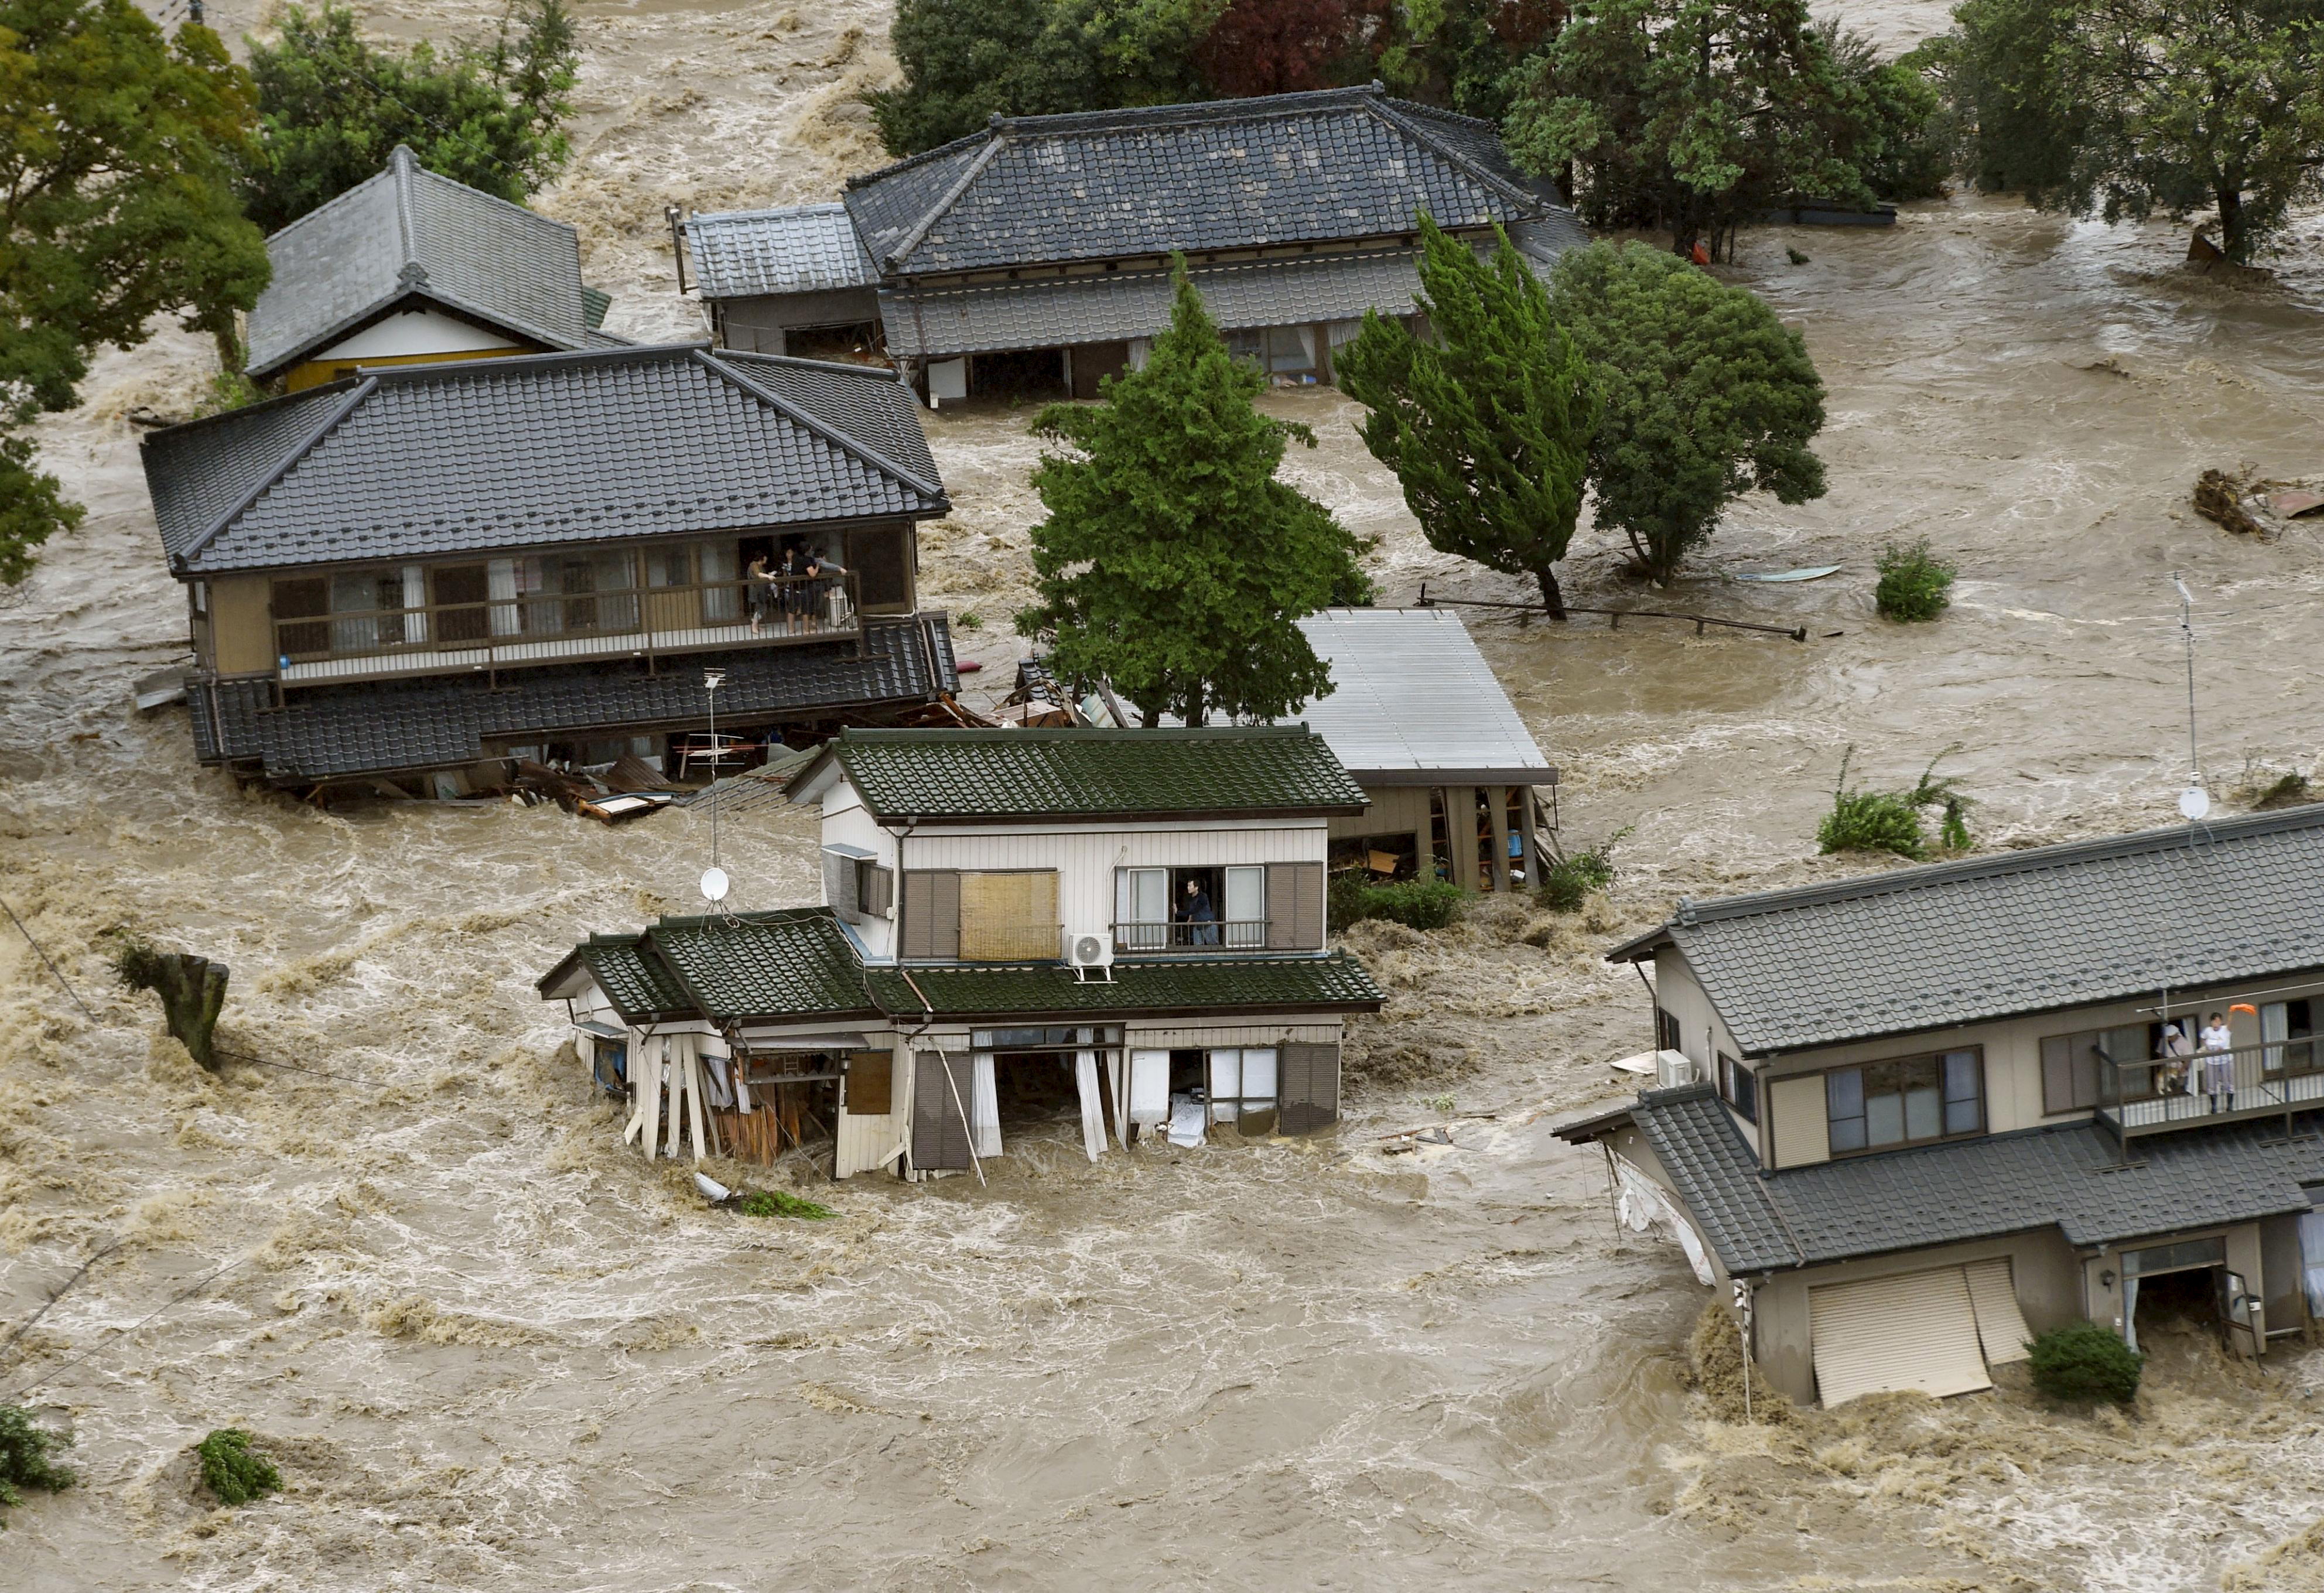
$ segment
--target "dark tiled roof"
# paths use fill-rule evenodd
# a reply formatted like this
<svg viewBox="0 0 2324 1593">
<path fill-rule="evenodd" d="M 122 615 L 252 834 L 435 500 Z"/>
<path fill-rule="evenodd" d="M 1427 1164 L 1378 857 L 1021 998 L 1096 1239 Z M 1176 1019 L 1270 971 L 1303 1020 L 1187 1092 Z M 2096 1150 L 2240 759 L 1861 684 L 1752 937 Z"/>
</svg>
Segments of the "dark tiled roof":
<svg viewBox="0 0 2324 1593">
<path fill-rule="evenodd" d="M 1065 967 L 917 968 L 908 979 L 892 969 L 865 969 L 829 909 L 818 907 L 715 918 L 665 918 L 640 936 L 593 936 L 539 982 L 546 995 L 578 956 L 626 1019 L 698 1015 L 718 1021 L 885 1016 L 890 1017 L 1043 1016 L 1071 1013 L 1182 1014 L 1225 1011 L 1376 1010 L 1386 997 L 1360 965 L 1342 953 L 1323 958 L 1142 963 L 1117 968 L 1113 984 L 1083 982 Z"/>
<path fill-rule="evenodd" d="M 1422 208 L 1449 228 L 1544 216 L 1554 207 L 1510 166 L 1490 125 L 1391 99 L 1375 87 L 1066 115 L 1003 118 L 971 137 L 851 181 L 845 201 L 868 253 L 890 276 L 1387 235 L 1409 231 Z"/>
<path fill-rule="evenodd" d="M 632 1025 L 692 1014 L 694 1001 L 666 964 L 645 945 L 643 935 L 592 936 L 575 953 L 622 1017 Z"/>
<path fill-rule="evenodd" d="M 862 247 L 844 204 L 826 202 L 744 212 L 694 215 L 683 222 L 692 263 L 703 296 L 714 299 L 834 290 L 874 286 L 878 272 Z"/>
<path fill-rule="evenodd" d="M 1386 997 L 1360 963 L 1342 953 L 1319 958 L 1240 961 L 1227 960 L 1118 963 L 1112 983 L 1084 982 L 1063 966 L 912 968 L 908 981 L 895 970 L 870 969 L 865 976 L 882 1008 L 894 1016 L 911 1017 L 931 1010 L 940 1016 L 1105 1012 L 1156 1014 L 1238 1008 L 1283 1010 L 1314 1008 L 1376 1011 Z"/>
<path fill-rule="evenodd" d="M 739 725 L 767 715 L 825 709 L 839 712 L 925 702 L 957 688 L 945 619 L 932 614 L 922 621 L 868 622 L 862 658 L 852 642 L 761 648 L 666 660 L 659 675 L 625 662 L 504 671 L 497 690 L 480 674 L 300 690 L 274 710 L 269 681 L 236 681 L 189 691 L 198 754 L 206 761 L 254 763 L 272 779 L 309 779 L 463 765 L 484 757 L 484 739 L 640 733 L 649 727 L 706 722 L 701 687 L 702 668 L 715 663 L 728 671 L 719 701 L 721 717 Z"/>
<path fill-rule="evenodd" d="M 949 511 L 919 431 L 913 398 L 887 372 L 762 356 L 734 358 L 694 345 L 668 345 L 604 354 L 458 362 L 373 370 L 280 405 L 262 405 L 151 434 L 143 456 L 165 548 L 181 575 L 521 548 L 879 517 L 922 517 Z"/>
<path fill-rule="evenodd" d="M 879 818 L 1012 818 L 1357 811 L 1368 801 L 1321 739 L 1301 726 L 1176 730 L 847 730 L 794 781 L 794 789 L 808 790 L 828 760 L 833 760 Z"/>
<path fill-rule="evenodd" d="M 416 296 L 549 349 L 574 350 L 624 345 L 626 340 L 601 332 L 582 283 L 576 229 L 424 170 L 407 147 L 398 146 L 385 170 L 286 226 L 267 241 L 274 275 L 249 315 L 250 373 L 261 379 L 297 362 L 406 299 Z"/>
<path fill-rule="evenodd" d="M 2144 1137 L 2134 1143 L 2137 1165 L 2123 1167 L 2111 1137 L 2093 1124 L 2038 1129 L 1830 1162 L 1763 1174 L 1751 1150 L 1707 1086 L 1642 1093 L 1634 1107 L 1560 1128 L 1569 1138 L 1590 1138 L 1625 1119 L 1636 1122 L 1663 1164 L 1675 1189 L 1730 1273 L 1812 1265 L 2054 1227 L 2071 1246 L 2096 1246 L 2309 1209 L 2301 1183 L 2324 1181 L 2324 1137 L 2284 1142 L 2280 1122 L 2255 1121 Z"/>
<path fill-rule="evenodd" d="M 690 994 L 692 1005 L 715 1020 L 778 1017 L 872 1016 L 876 1011 L 856 955 L 828 908 L 807 908 L 723 918 L 665 918 L 645 934 L 645 942 Z"/>
<path fill-rule="evenodd" d="M 1675 944 L 1748 1055 L 2116 1000 L 2169 988 L 2184 990 L 2324 967 L 2324 805 L 2091 842 L 2076 843 L 1895 871 L 1828 885 L 1686 905 L 1670 924 L 1609 953 L 1618 959 Z"/>
</svg>

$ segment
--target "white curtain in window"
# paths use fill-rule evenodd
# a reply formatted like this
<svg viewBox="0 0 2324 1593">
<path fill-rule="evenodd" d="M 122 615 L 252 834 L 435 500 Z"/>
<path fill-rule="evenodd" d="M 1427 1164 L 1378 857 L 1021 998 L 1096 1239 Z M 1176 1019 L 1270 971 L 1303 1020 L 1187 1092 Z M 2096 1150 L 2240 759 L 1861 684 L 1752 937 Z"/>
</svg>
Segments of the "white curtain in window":
<svg viewBox="0 0 2324 1593">
<path fill-rule="evenodd" d="M 703 594 L 703 612 L 706 623 L 731 622 L 737 619 L 740 610 L 737 591 L 732 584 L 736 580 L 736 544 L 732 541 L 715 541 L 698 545 L 700 580 L 707 586 L 715 586 Z M 718 583 L 730 583 L 724 585 L 714 585 Z"/>
<path fill-rule="evenodd" d="M 1234 866 L 1224 869 L 1224 899 L 1222 916 L 1227 925 L 1226 943 L 1231 948 L 1263 949 L 1266 944 L 1265 869 L 1258 866 Z"/>
<path fill-rule="evenodd" d="M 970 1104 L 973 1146 L 980 1158 L 1000 1157 L 1003 1153 L 997 1108 L 997 1088 L 993 1055 L 990 1053 L 977 1053 L 973 1054 L 972 1097 Z"/>
<path fill-rule="evenodd" d="M 510 558 L 494 558 L 488 563 L 488 597 L 493 606 L 490 609 L 490 631 L 495 637 L 517 635 L 521 628 L 518 607 L 519 585 L 516 561 Z"/>
<path fill-rule="evenodd" d="M 402 604 L 409 612 L 403 620 L 403 640 L 415 645 L 429 640 L 429 630 L 427 616 L 424 612 L 427 603 L 427 580 L 424 566 L 408 565 L 402 567 Z"/>
<path fill-rule="evenodd" d="M 1117 871 L 1116 925 L 1140 927 L 1118 929 L 1120 951 L 1150 951 L 1162 949 L 1167 945 L 1168 915 L 1168 871 L 1163 869 L 1126 869 Z"/>
<path fill-rule="evenodd" d="M 362 654 L 375 650 L 379 644 L 381 624 L 373 612 L 379 605 L 383 578 L 376 571 L 347 571 L 333 576 L 331 585 L 330 607 L 335 615 L 350 615 L 355 617 L 335 619 L 332 627 L 332 651 L 341 654 Z"/>
<path fill-rule="evenodd" d="M 2135 1320 L 2136 1302 L 2139 1291 L 2139 1279 L 2135 1276 L 2125 1276 L 2122 1281 L 2123 1315 L 2122 1336 L 2126 1346 L 2135 1353 L 2138 1348 Z"/>
<path fill-rule="evenodd" d="M 1362 330 L 1363 322 L 1360 318 L 1333 321 L 1327 324 L 1327 333 L 1329 346 L 1335 351 L 1356 339 Z"/>
<path fill-rule="evenodd" d="M 1272 1103 L 1276 1100 L 1277 1053 L 1274 1047 L 1263 1048 L 1246 1048 L 1241 1051 L 1242 1094 L 1247 1104 Z"/>
<path fill-rule="evenodd" d="M 1131 1051 L 1129 1117 L 1131 1123 L 1150 1128 L 1164 1122 L 1169 1117 L 1169 1052 L 1166 1049 Z"/>
<path fill-rule="evenodd" d="M 2312 1210 L 2301 1217 L 2299 1226 L 2304 1285 L 2311 1315 L 2324 1319 L 2324 1211 Z"/>
<path fill-rule="evenodd" d="M 2266 1071 L 2279 1071 L 2284 1066 L 2284 1050 L 2281 1043 L 2289 1037 L 2289 1003 L 2278 1001 L 2261 1005 L 2261 1038 L 2269 1045 L 2264 1054 L 2264 1066 Z"/>
<path fill-rule="evenodd" d="M 1076 1052 L 1074 1061 L 1084 1150 L 1089 1161 L 1095 1162 L 1106 1150 L 1106 1132 L 1098 1081 L 1096 1052 L 1085 1049 Z"/>
<path fill-rule="evenodd" d="M 1145 337 L 1130 339 L 1128 353 L 1128 367 L 1133 371 L 1143 371 L 1150 356 L 1152 339 Z"/>
</svg>

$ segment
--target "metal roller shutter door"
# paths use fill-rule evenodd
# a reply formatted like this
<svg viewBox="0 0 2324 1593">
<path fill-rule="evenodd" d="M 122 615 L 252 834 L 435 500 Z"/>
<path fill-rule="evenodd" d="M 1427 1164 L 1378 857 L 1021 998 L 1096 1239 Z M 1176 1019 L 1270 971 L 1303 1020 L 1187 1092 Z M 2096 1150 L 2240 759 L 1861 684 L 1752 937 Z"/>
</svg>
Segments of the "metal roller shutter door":
<svg viewBox="0 0 2324 1593">
<path fill-rule="evenodd" d="M 1964 1269 L 1986 1361 L 1989 1366 L 2030 1358 L 2031 1334 L 2015 1295 L 2011 1262 L 2006 1257 L 1969 1264 Z"/>
<path fill-rule="evenodd" d="M 1915 1389 L 1939 1397 L 1991 1387 L 1969 1291 L 1960 1266 L 1927 1272 L 1812 1289 L 1810 1295 L 1812 1355 L 1821 1400 L 1827 1408 L 1866 1393 Z"/>
</svg>

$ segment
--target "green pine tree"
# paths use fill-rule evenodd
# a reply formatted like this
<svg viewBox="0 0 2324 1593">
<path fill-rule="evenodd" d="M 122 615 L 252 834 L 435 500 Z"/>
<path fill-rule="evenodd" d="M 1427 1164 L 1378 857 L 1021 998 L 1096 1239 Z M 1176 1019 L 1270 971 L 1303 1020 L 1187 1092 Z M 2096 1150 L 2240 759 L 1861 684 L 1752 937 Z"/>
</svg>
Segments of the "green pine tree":
<svg viewBox="0 0 2324 1593">
<path fill-rule="evenodd" d="M 1052 640 L 1051 666 L 1065 679 L 1106 677 L 1154 723 L 1166 712 L 1198 726 L 1210 715 L 1270 720 L 1331 689 L 1328 674 L 1295 621 L 1332 603 L 1367 601 L 1370 587 L 1355 564 L 1362 546 L 1322 506 L 1274 477 L 1289 438 L 1315 446 L 1308 428 L 1261 416 L 1252 405 L 1265 378 L 1231 356 L 1179 260 L 1171 327 L 1155 339 L 1145 367 L 1110 381 L 1098 405 L 1051 405 L 1036 419 L 1036 433 L 1073 445 L 1075 456 L 1046 456 L 1032 480 L 1049 514 L 1032 532 L 1038 603 L 1016 614 L 1019 633 Z"/>
<path fill-rule="evenodd" d="M 1553 618 L 1567 617 L 1554 566 L 1566 553 L 1579 513 L 1598 401 L 1588 363 L 1565 331 L 1554 321 L 1545 290 L 1503 233 L 1489 264 L 1422 214 L 1421 308 L 1434 337 L 1425 343 L 1400 323 L 1368 311 L 1362 332 L 1337 361 L 1342 387 L 1371 410 L 1360 429 L 1369 450 L 1399 475 L 1406 500 L 1433 547 L 1508 573 L 1532 576 Z"/>
</svg>

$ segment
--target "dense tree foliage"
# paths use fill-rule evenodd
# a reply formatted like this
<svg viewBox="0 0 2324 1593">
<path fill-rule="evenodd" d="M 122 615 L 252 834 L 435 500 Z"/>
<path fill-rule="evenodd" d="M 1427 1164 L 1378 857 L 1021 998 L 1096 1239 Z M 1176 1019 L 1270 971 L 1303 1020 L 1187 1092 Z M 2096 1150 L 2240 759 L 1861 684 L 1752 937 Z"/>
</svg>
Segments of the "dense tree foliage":
<svg viewBox="0 0 2324 1593">
<path fill-rule="evenodd" d="M 1682 253 L 1702 242 L 1713 254 L 1730 253 L 1735 229 L 1758 214 L 1802 197 L 1867 205 L 1914 160 L 1897 143 L 1925 135 L 1933 109 L 1914 72 L 1883 73 L 1863 54 L 1835 53 L 1833 35 L 1811 23 L 1806 0 L 1577 0 L 1571 18 L 1524 71 L 1503 126 L 1512 155 L 1530 170 L 1575 173 L 1580 207 L 1594 226 L 1665 228 Z"/>
<path fill-rule="evenodd" d="M 269 276 L 263 240 L 236 206 L 230 178 L 254 124 L 250 82 L 208 29 L 188 24 L 171 41 L 129 0 L 0 0 L 0 200 L 7 225 L 0 244 L 0 585 L 22 581 L 40 544 L 81 518 L 53 479 L 32 469 L 33 447 L 22 430 L 37 413 L 69 408 L 94 349 L 142 344 L 157 315 L 176 312 L 184 326 L 231 345 L 236 311 L 253 304 Z"/>
<path fill-rule="evenodd" d="M 1624 530 L 1645 573 L 1667 584 L 1693 548 L 1711 533 L 1726 503 L 1748 493 L 1765 490 L 1786 504 L 1805 502 L 1825 493 L 1822 465 L 1808 445 L 1823 425 L 1823 387 L 1799 335 L 1784 327 L 1766 304 L 1743 288 L 1725 285 L 1678 258 L 1646 245 L 1599 243 L 1566 253 L 1554 272 L 1551 308 L 1589 359 L 1603 407 L 1589 451 L 1596 523 Z"/>
<path fill-rule="evenodd" d="M 1364 600 L 1370 590 L 1355 562 L 1360 546 L 1323 507 L 1274 477 L 1289 438 L 1315 446 L 1308 428 L 1261 416 L 1252 405 L 1265 378 L 1231 355 L 1179 262 L 1171 327 L 1154 340 L 1145 368 L 1111 380 L 1099 405 L 1052 405 L 1035 422 L 1039 434 L 1072 445 L 1074 455 L 1045 456 L 1032 480 L 1048 515 L 1032 532 L 1038 603 L 1015 616 L 1019 632 L 1052 641 L 1051 666 L 1065 679 L 1107 677 L 1153 721 L 1166 712 L 1199 725 L 1211 714 L 1272 720 L 1330 689 L 1328 673 L 1295 622 L 1330 603 Z"/>
<path fill-rule="evenodd" d="M 1361 333 L 1337 361 L 1341 386 L 1370 410 L 1360 430 L 1370 451 L 1397 474 L 1406 502 L 1434 548 L 1534 579 L 1553 618 L 1566 618 L 1554 566 L 1566 554 L 1578 518 L 1598 404 L 1589 366 L 1575 343 L 1553 319 L 1547 292 L 1504 234 L 1489 263 L 1423 215 L 1420 307 L 1434 334 L 1425 342 L 1401 324 L 1368 310 Z"/>
<path fill-rule="evenodd" d="M 901 0 L 890 36 L 906 81 L 867 96 L 886 148 L 899 156 L 930 149 L 982 128 L 991 115 L 1030 115 L 1205 98 L 1194 51 L 1221 10 L 1224 0 Z"/>
<path fill-rule="evenodd" d="M 1946 53 L 1949 86 L 1969 143 L 1968 168 L 1982 188 L 2021 190 L 2036 205 L 2112 220 L 2215 211 L 2221 250 L 2243 262 L 2268 247 L 2293 205 L 2324 197 L 2324 19 L 2314 0 L 1965 0 Z"/>
<path fill-rule="evenodd" d="M 1033 115 L 1269 94 L 1380 80 L 1398 94 L 1497 120 L 1508 104 L 1511 68 L 1540 46 L 1564 16 L 1564 0 L 901 0 L 892 34 L 905 81 L 869 96 L 884 143 L 895 155 L 917 152 L 977 131 L 992 114 Z"/>
<path fill-rule="evenodd" d="M 327 1 L 315 11 L 288 5 L 276 18 L 277 39 L 247 41 L 263 132 L 263 146 L 244 176 L 244 198 L 250 217 L 271 233 L 379 172 L 397 143 L 409 144 L 427 169 L 511 201 L 520 203 L 558 174 L 570 153 L 563 127 L 577 71 L 578 39 L 566 0 L 516 0 L 492 41 L 461 41 L 444 52 L 424 41 L 406 51 L 363 39 L 353 10 Z"/>
</svg>

